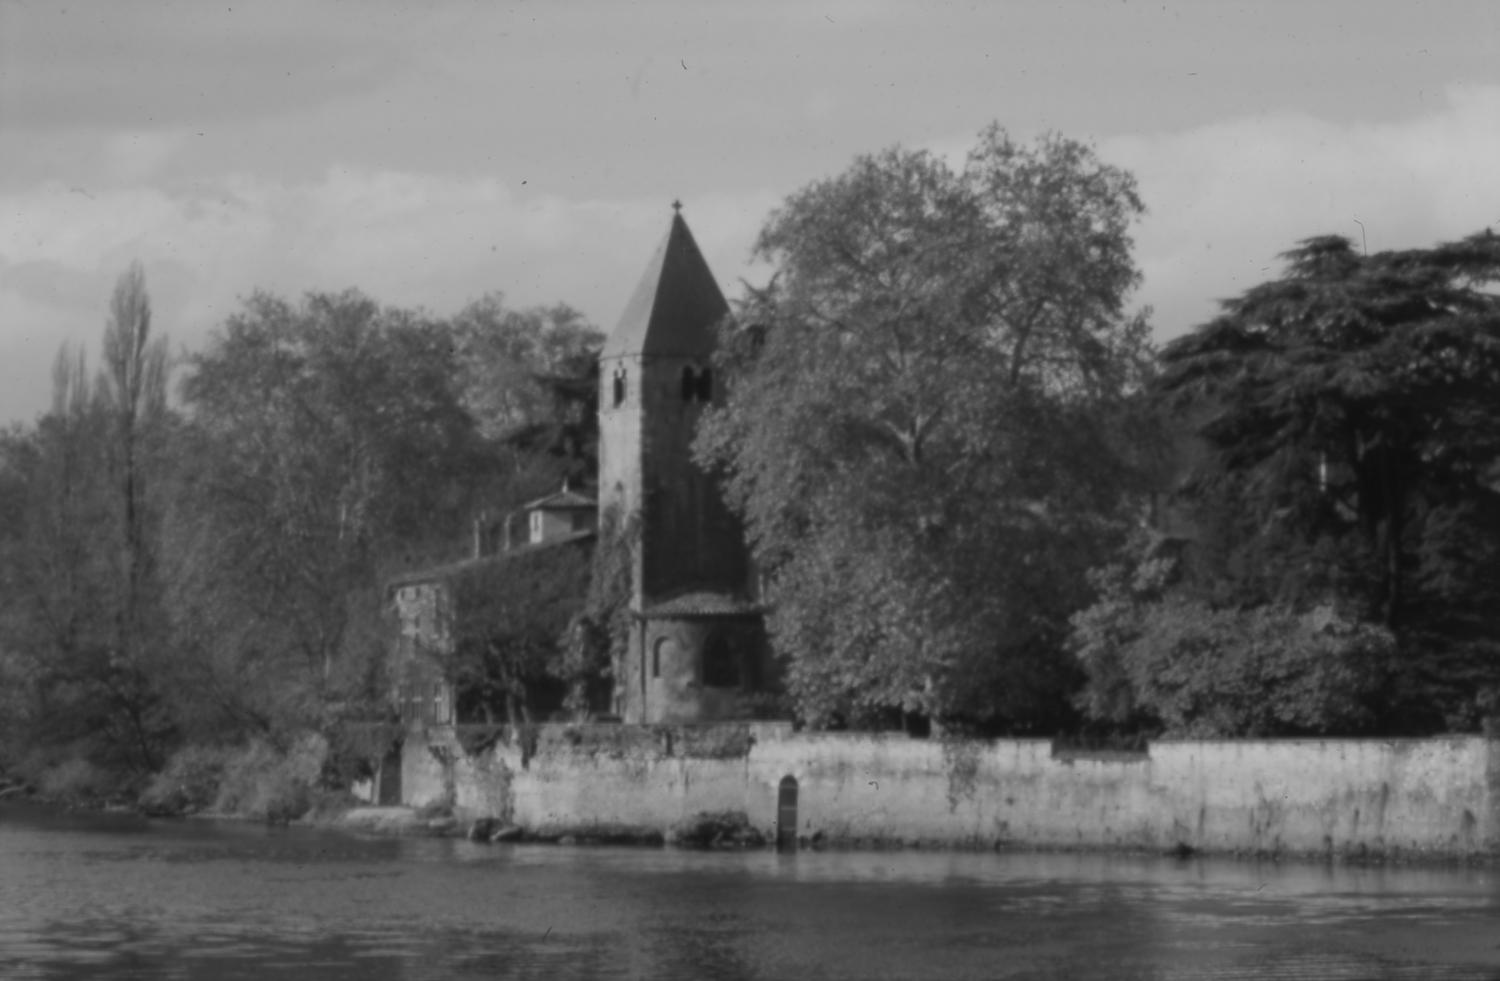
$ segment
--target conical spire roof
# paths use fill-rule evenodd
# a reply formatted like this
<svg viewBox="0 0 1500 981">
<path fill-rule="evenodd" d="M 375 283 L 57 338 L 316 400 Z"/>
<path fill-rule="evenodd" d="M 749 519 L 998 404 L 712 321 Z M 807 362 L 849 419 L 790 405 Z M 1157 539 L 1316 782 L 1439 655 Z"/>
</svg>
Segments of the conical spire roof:
<svg viewBox="0 0 1500 981">
<path fill-rule="evenodd" d="M 680 206 L 674 204 L 674 215 L 667 236 L 653 256 L 625 311 L 603 347 L 601 358 L 641 355 L 706 359 L 714 348 L 713 326 L 727 313 L 729 308 L 679 210 Z"/>
</svg>

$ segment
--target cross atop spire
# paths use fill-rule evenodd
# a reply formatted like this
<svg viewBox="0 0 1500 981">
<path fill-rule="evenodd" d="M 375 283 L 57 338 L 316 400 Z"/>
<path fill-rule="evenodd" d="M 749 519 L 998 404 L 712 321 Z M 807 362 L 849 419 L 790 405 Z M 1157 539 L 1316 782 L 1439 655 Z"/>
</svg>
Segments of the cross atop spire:
<svg viewBox="0 0 1500 981">
<path fill-rule="evenodd" d="M 683 205 L 680 199 L 675 199 L 672 203 L 672 208 L 674 209 L 674 213 L 680 214 Z"/>
</svg>

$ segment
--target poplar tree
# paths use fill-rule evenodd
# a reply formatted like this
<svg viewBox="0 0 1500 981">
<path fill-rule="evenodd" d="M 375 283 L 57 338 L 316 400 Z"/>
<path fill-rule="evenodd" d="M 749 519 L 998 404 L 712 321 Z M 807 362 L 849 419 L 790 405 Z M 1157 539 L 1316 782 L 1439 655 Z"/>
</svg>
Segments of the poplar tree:
<svg viewBox="0 0 1500 981">
<path fill-rule="evenodd" d="M 159 502 L 153 482 L 162 474 L 164 428 L 167 423 L 166 389 L 168 366 L 166 339 L 151 337 L 152 314 L 143 268 L 137 260 L 121 275 L 113 293 L 103 343 L 103 364 L 97 396 L 102 404 L 110 485 L 116 511 L 114 538 L 119 582 L 115 613 L 116 631 L 114 657 L 120 705 L 130 720 L 145 765 L 154 768 L 158 761 L 152 730 L 164 724 L 151 718 L 158 697 L 151 689 L 150 671 L 146 661 L 151 648 L 166 645 L 157 574 Z"/>
</svg>

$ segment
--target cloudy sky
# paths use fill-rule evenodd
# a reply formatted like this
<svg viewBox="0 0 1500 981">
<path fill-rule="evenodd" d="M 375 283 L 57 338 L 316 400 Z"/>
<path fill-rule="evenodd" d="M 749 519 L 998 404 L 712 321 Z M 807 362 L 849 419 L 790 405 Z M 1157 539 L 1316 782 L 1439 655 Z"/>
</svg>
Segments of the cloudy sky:
<svg viewBox="0 0 1500 981">
<path fill-rule="evenodd" d="M 1500 224 L 1500 5 L 1491 0 L 1286 2 L 822 2 L 335 2 L 0 0 L 0 422 L 31 419 L 46 406 L 52 356 L 63 340 L 86 343 L 95 362 L 110 290 L 131 259 L 143 261 L 159 329 L 180 349 L 193 349 L 256 287 L 286 294 L 357 287 L 384 302 L 449 313 L 486 291 L 501 290 L 516 306 L 566 301 L 606 328 L 612 325 L 678 199 L 728 294 L 760 272 L 748 264 L 748 247 L 767 212 L 789 193 L 893 142 L 959 155 L 992 119 L 1024 138 L 1050 129 L 1093 142 L 1104 158 L 1135 171 L 1150 212 L 1135 234 L 1158 338 L 1175 336 L 1211 314 L 1215 303 L 1276 272 L 1276 254 L 1307 235 L 1341 232 L 1378 249 L 1422 246 Z"/>
</svg>

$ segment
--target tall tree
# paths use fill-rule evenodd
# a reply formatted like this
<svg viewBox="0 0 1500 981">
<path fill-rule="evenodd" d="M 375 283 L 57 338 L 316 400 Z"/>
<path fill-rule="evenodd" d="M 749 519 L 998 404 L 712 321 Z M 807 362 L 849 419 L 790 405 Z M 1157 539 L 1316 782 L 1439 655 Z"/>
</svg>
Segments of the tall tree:
<svg viewBox="0 0 1500 981">
<path fill-rule="evenodd" d="M 0 440 L 0 611 L 0 683 L 9 689 L 13 704 L 4 721 L 8 737 L 45 761 L 49 754 L 69 755 L 118 769 L 148 769 L 157 762 L 166 725 L 149 667 L 140 656 L 140 646 L 126 650 L 127 585 L 122 570 L 123 514 L 111 464 L 114 432 L 100 388 L 91 383 L 82 352 L 63 346 L 55 362 L 52 410 L 32 427 L 16 427 Z"/>
<path fill-rule="evenodd" d="M 111 302 L 111 311 L 103 342 L 104 369 L 101 390 L 112 425 L 111 439 L 118 476 L 125 572 L 127 582 L 125 619 L 128 631 L 137 618 L 142 579 L 149 574 L 148 534 L 149 528 L 145 499 L 146 442 L 161 425 L 166 413 L 167 352 L 165 338 L 151 338 L 151 308 L 141 264 L 135 261 L 117 283 Z"/>
<path fill-rule="evenodd" d="M 486 438 L 511 438 L 527 432 L 558 433 L 558 428 L 571 421 L 566 409 L 559 413 L 558 397 L 573 390 L 557 381 L 587 377 L 605 338 L 575 310 L 561 303 L 552 307 L 516 310 L 505 307 L 502 294 L 490 293 L 469 304 L 452 319 L 453 332 L 459 348 L 464 401 Z"/>
<path fill-rule="evenodd" d="M 1500 692 L 1500 441 L 1500 295 L 1500 239 L 1487 232 L 1431 248 L 1364 255 L 1343 237 L 1309 238 L 1287 254 L 1285 274 L 1224 303 L 1221 315 L 1166 348 L 1154 400 L 1166 409 L 1196 419 L 1203 448 L 1179 489 L 1178 502 L 1197 547 L 1190 550 L 1180 588 L 1217 607 L 1278 604 L 1294 612 L 1325 603 L 1353 620 L 1379 624 L 1397 636 L 1399 671 L 1385 692 L 1384 726 L 1406 730 L 1471 726 Z"/>
<path fill-rule="evenodd" d="M 757 561 L 769 575 L 772 634 L 791 660 L 788 680 L 803 716 L 815 724 L 863 724 L 898 711 L 1012 727 L 1059 724 L 1073 678 L 1059 646 L 1070 609 L 1086 595 L 1084 572 L 1122 532 L 1134 467 L 1118 437 L 1150 355 L 1144 317 L 1126 312 L 1125 299 L 1140 277 L 1130 256 L 1129 226 L 1143 210 L 1130 175 L 1100 161 L 1086 146 L 1053 135 L 1025 147 L 991 126 L 958 172 L 930 154 L 897 148 L 857 160 L 847 172 L 794 193 L 771 217 L 757 241 L 756 255 L 775 269 L 774 279 L 739 310 L 740 331 L 723 332 L 721 366 L 729 381 L 728 401 L 705 415 L 698 438 L 699 456 L 725 472 L 730 499 L 745 517 Z"/>
<path fill-rule="evenodd" d="M 122 708 L 128 713 L 147 766 L 156 766 L 152 729 L 159 727 L 148 718 L 157 699 L 151 687 L 149 666 L 144 663 L 148 651 L 166 642 L 165 625 L 161 612 L 156 566 L 159 496 L 152 482 L 162 475 L 164 429 L 168 422 L 166 391 L 168 365 L 166 339 L 151 337 L 151 307 L 142 265 L 135 261 L 116 283 L 103 340 L 103 367 L 98 392 L 107 426 L 107 454 L 118 512 L 116 540 L 120 586 L 117 602 L 115 656 L 119 662 L 122 683 L 130 689 L 122 694 Z"/>
<path fill-rule="evenodd" d="M 260 292 L 251 297 L 192 361 L 182 390 L 192 418 L 191 445 L 197 468 L 174 526 L 176 607 L 216 673 L 201 684 L 240 702 L 225 709 L 258 724 L 314 725 L 329 707 L 355 695 L 343 682 L 364 682 L 380 653 L 379 639 L 364 628 L 375 621 L 380 573 L 404 552 L 462 540 L 471 505 L 466 493 L 479 461 L 471 417 L 458 400 L 455 348 L 447 326 L 401 310 L 384 310 L 359 293 L 311 294 L 300 305 Z"/>
<path fill-rule="evenodd" d="M 473 417 L 479 434 L 487 441 L 494 472 L 480 519 L 494 525 L 519 504 L 555 489 L 566 479 L 579 486 L 593 481 L 597 468 L 597 354 L 604 336 L 566 304 L 520 310 L 507 308 L 500 293 L 489 293 L 468 305 L 449 322 L 459 368 L 458 383 L 463 406 Z"/>
</svg>

